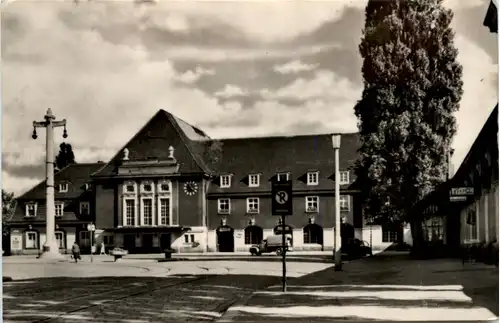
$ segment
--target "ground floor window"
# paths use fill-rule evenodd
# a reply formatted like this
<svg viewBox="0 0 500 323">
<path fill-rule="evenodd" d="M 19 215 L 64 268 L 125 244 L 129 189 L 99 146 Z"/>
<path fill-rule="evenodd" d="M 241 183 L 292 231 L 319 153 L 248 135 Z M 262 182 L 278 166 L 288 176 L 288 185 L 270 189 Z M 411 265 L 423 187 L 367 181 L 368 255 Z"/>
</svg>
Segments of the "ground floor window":
<svg viewBox="0 0 500 323">
<path fill-rule="evenodd" d="M 427 220 L 426 219 L 424 230 L 425 228 L 425 238 L 429 241 L 438 241 L 443 240 L 444 236 L 443 223 L 443 219 L 440 217 L 433 217 Z"/>
<path fill-rule="evenodd" d="M 396 225 L 390 224 L 392 225 L 383 225 L 382 228 L 382 242 L 385 243 L 393 243 L 398 241 L 398 235 L 399 235 L 402 228 L 400 228 Z"/>
<path fill-rule="evenodd" d="M 39 248 L 38 233 L 37 231 L 26 231 L 25 234 L 25 248 L 28 249 L 37 249 Z"/>
<path fill-rule="evenodd" d="M 159 208 L 160 218 L 160 225 L 167 225 L 167 226 L 171 224 L 170 209 L 170 199 L 168 198 L 160 198 Z"/>
<path fill-rule="evenodd" d="M 66 237 L 65 232 L 61 231 L 56 231 L 55 234 L 56 241 L 59 248 L 60 249 L 66 249 Z"/>
<path fill-rule="evenodd" d="M 133 199 L 127 199 L 125 202 L 125 210 L 126 220 L 125 225 L 130 226 L 136 225 L 135 224 L 135 200 Z"/>
<path fill-rule="evenodd" d="M 479 239 L 478 238 L 477 218 L 477 214 L 475 210 L 476 209 L 469 209 L 466 214 L 466 222 L 465 226 L 466 226 L 465 240 L 471 241 Z"/>
<path fill-rule="evenodd" d="M 303 228 L 303 239 L 305 244 L 318 244 L 323 245 L 323 228 L 320 226 L 316 224 L 309 224 Z"/>
<path fill-rule="evenodd" d="M 263 239 L 263 228 L 262 228 L 258 226 L 249 226 L 244 229 L 245 236 L 245 244 L 259 244 Z"/>
<path fill-rule="evenodd" d="M 104 245 L 108 246 L 109 245 L 114 245 L 114 236 L 105 236 L 104 235 L 103 240 Z"/>
</svg>

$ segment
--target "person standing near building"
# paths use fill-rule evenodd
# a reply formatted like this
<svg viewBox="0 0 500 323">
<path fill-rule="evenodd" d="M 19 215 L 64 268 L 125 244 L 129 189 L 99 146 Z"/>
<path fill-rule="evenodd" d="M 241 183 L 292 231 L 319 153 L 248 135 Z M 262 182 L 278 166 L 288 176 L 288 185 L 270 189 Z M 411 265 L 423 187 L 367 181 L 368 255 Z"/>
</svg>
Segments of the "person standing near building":
<svg viewBox="0 0 500 323">
<path fill-rule="evenodd" d="M 80 250 L 79 246 L 76 241 L 75 241 L 72 247 L 72 251 L 73 257 L 75 261 L 75 263 L 77 263 L 79 258 L 81 260 L 80 254 Z"/>
</svg>

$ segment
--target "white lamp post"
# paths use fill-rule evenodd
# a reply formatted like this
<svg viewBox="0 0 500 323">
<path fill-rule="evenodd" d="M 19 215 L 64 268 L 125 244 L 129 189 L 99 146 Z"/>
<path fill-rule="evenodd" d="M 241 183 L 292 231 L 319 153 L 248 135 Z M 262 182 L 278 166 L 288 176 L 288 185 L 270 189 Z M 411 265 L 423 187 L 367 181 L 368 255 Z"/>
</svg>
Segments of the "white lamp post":
<svg viewBox="0 0 500 323">
<path fill-rule="evenodd" d="M 332 145 L 334 150 L 335 160 L 335 211 L 334 244 L 334 256 L 335 270 L 341 270 L 342 266 L 341 255 L 341 234 L 340 203 L 340 181 L 339 158 L 339 151 L 341 143 L 341 134 L 333 134 L 332 137 Z"/>
<path fill-rule="evenodd" d="M 50 107 L 44 117 L 45 120 L 40 122 L 34 121 L 33 124 L 34 129 L 32 136 L 33 139 L 37 139 L 36 128 L 46 128 L 46 240 L 43 246 L 43 252 L 39 257 L 43 259 L 62 259 L 63 257 L 59 251 L 59 247 L 55 238 L 55 218 L 54 183 L 54 127 L 64 127 L 63 138 L 67 138 L 66 124 L 66 120 L 55 121 L 55 117 L 52 113 Z"/>
</svg>

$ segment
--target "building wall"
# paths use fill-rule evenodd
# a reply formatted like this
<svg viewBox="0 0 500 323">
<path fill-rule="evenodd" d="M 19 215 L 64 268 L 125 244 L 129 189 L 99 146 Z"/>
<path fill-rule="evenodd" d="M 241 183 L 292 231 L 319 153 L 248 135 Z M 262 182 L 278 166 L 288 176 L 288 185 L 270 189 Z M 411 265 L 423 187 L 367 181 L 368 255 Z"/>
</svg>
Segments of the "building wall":
<svg viewBox="0 0 500 323">
<path fill-rule="evenodd" d="M 178 209 L 179 221 L 178 223 L 182 226 L 192 227 L 203 226 L 203 201 L 204 197 L 203 192 L 203 181 L 193 181 L 189 180 L 187 181 L 183 181 L 177 182 L 175 186 L 179 188 L 174 191 L 174 199 L 178 198 Z M 184 184 L 188 182 L 195 182 L 198 188 L 197 193 L 191 196 L 184 193 Z"/>
<path fill-rule="evenodd" d="M 226 218 L 227 225 L 235 229 L 243 229 L 248 226 L 251 218 L 255 219 L 255 224 L 265 229 L 272 229 L 278 224 L 279 216 L 272 215 L 271 204 L 271 198 L 259 196 L 259 214 L 247 214 L 247 196 L 244 197 L 231 197 L 231 210 L 230 214 L 218 214 L 218 198 L 210 198 L 208 201 L 208 226 L 209 230 L 214 230 L 221 225 L 222 218 Z M 315 214 L 305 214 L 306 205 L 305 207 L 305 196 L 297 196 L 293 198 L 293 215 L 286 218 L 286 223 L 294 228 L 301 229 L 308 224 L 310 216 L 314 216 L 314 222 L 323 227 L 333 227 L 334 221 L 334 214 L 335 200 L 334 196 L 319 196 L 319 213 Z M 341 217 L 345 217 L 346 222 L 352 224 L 353 222 L 353 212 L 352 197 L 349 195 L 350 207 L 349 211 L 341 211 Z M 310 196 L 317 196 L 311 192 Z M 249 194 L 248 197 L 253 197 Z"/>
<path fill-rule="evenodd" d="M 14 255 L 22 255 L 39 254 L 43 250 L 43 246 L 46 240 L 46 232 L 45 227 L 34 227 L 31 229 L 25 228 L 11 228 L 10 234 L 11 244 L 11 253 Z M 72 244 L 74 243 L 76 238 L 75 235 L 76 227 L 65 227 L 60 229 L 56 229 L 56 232 L 65 232 L 66 248 L 59 251 L 62 253 L 70 253 Z M 25 234 L 28 231 L 36 231 L 38 234 L 38 248 L 34 249 L 26 249 Z"/>
<path fill-rule="evenodd" d="M 478 243 L 482 242 L 487 243 L 496 240 L 498 241 L 498 234 L 499 212 L 498 208 L 499 190 L 498 183 L 495 183 L 490 190 L 483 190 L 481 195 L 475 199 L 473 203 L 462 209 L 460 213 L 461 231 L 460 235 L 462 244 Z M 474 210 L 476 215 L 476 224 L 473 226 L 467 223 L 468 215 L 471 210 Z M 471 236 L 471 232 L 475 232 L 475 235 Z"/>
<path fill-rule="evenodd" d="M 116 210 L 116 185 L 106 184 L 96 184 L 95 187 L 96 194 L 95 201 L 95 224 L 97 228 L 112 228 L 116 226 L 121 224 L 122 218 L 116 216 L 118 210 Z"/>
</svg>

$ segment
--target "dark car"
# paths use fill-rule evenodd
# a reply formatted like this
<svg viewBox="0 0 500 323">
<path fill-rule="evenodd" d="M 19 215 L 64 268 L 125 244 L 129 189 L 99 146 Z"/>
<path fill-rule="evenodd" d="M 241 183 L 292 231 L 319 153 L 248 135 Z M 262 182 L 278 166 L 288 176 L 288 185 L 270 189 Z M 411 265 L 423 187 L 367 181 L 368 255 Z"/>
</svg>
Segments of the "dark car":
<svg viewBox="0 0 500 323">
<path fill-rule="evenodd" d="M 347 245 L 343 246 L 342 247 L 341 251 L 345 254 L 351 259 L 362 258 L 360 257 L 368 256 L 372 256 L 372 249 L 370 245 L 365 241 L 364 241 L 357 239 L 352 239 Z"/>
</svg>

